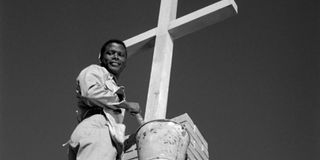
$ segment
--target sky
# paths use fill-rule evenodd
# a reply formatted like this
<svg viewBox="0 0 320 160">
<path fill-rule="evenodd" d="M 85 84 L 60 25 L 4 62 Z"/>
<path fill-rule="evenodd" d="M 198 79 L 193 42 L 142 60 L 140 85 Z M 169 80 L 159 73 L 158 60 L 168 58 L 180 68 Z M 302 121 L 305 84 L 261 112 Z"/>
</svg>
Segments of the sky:
<svg viewBox="0 0 320 160">
<path fill-rule="evenodd" d="M 209 144 L 210 160 L 315 160 L 320 158 L 320 134 L 319 101 L 320 97 L 319 54 L 319 3 L 315 1 L 292 0 L 288 1 L 270 0 L 237 0 L 239 14 L 187 36 L 175 40 L 168 103 L 167 118 L 172 118 L 187 112 Z M 150 29 L 156 27 L 160 1 L 141 0 L 137 1 L 127 0 L 53 0 L 0 0 L 0 160 L 14 160 L 18 159 L 37 160 L 46 159 L 50 160 L 67 159 L 66 148 L 61 147 L 62 143 L 66 142 L 77 124 L 76 119 L 75 79 L 82 68 L 98 62 L 97 58 L 100 47 L 107 40 L 111 38 L 127 39 Z M 151 67 L 153 50 L 149 49 L 129 59 L 127 67 L 120 78 L 120 83 L 126 86 L 127 99 L 139 102 L 144 113 Z M 216 0 L 179 0 L 177 18 L 216 2 Z M 134 118 L 126 116 L 127 134 L 135 132 L 138 126 Z"/>
</svg>

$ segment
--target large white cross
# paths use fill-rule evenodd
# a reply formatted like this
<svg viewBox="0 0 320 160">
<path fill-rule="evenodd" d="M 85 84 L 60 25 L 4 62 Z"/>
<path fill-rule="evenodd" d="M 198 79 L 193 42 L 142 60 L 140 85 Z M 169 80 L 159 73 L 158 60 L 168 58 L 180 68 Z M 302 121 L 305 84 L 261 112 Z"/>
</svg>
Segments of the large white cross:
<svg viewBox="0 0 320 160">
<path fill-rule="evenodd" d="M 124 41 L 128 49 L 128 55 L 129 57 L 143 49 L 152 47 L 154 44 L 154 52 L 151 73 L 145 113 L 145 122 L 156 119 L 164 119 L 166 115 L 167 102 L 168 96 L 170 76 L 173 48 L 173 40 L 181 37 L 215 23 L 223 20 L 237 13 L 237 6 L 234 0 L 223 0 L 193 12 L 180 18 L 176 19 L 177 7 L 177 0 L 161 0 L 160 10 L 159 14 L 158 25 L 157 27 L 131 38 Z"/>
</svg>

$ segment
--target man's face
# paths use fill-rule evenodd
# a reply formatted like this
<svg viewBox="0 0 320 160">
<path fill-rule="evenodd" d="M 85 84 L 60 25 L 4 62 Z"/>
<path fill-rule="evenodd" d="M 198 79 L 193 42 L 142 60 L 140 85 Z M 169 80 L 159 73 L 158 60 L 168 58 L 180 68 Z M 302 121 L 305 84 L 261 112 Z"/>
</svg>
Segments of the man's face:
<svg viewBox="0 0 320 160">
<path fill-rule="evenodd" d="M 110 72 L 116 76 L 118 76 L 125 67 L 127 58 L 127 54 L 125 49 L 123 45 L 116 43 L 111 43 L 106 46 L 106 49 L 104 53 L 102 53 L 101 58 L 102 65 Z"/>
</svg>

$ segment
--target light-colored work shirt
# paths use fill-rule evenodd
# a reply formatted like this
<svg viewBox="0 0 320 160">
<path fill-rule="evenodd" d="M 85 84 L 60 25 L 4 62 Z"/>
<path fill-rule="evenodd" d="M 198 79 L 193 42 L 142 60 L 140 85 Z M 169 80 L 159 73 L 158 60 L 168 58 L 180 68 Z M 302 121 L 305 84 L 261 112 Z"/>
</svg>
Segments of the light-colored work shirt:
<svg viewBox="0 0 320 160">
<path fill-rule="evenodd" d="M 118 86 L 116 82 L 115 77 L 102 66 L 93 64 L 82 70 L 77 78 L 77 88 L 78 102 L 78 106 L 80 110 L 79 116 L 82 117 L 85 112 L 92 107 L 99 107 L 103 108 L 103 111 L 106 116 L 108 123 L 109 128 L 112 138 L 120 143 L 124 142 L 125 125 L 121 124 L 123 123 L 125 109 L 122 109 L 116 106 L 125 100 L 124 86 Z"/>
</svg>

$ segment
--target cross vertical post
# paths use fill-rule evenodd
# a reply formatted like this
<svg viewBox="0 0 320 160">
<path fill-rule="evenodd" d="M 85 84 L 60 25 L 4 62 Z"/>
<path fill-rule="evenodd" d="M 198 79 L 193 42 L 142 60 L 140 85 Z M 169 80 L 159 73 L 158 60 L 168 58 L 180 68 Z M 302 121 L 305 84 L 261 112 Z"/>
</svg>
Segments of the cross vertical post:
<svg viewBox="0 0 320 160">
<path fill-rule="evenodd" d="M 177 0 L 161 0 L 160 10 L 157 30 L 155 44 L 152 66 L 149 85 L 145 116 L 145 121 L 148 121 L 156 119 L 164 119 L 166 115 L 167 102 L 168 96 L 170 76 L 171 67 L 173 50 L 173 41 L 168 31 L 169 23 L 176 18 L 177 6 Z"/>
</svg>

